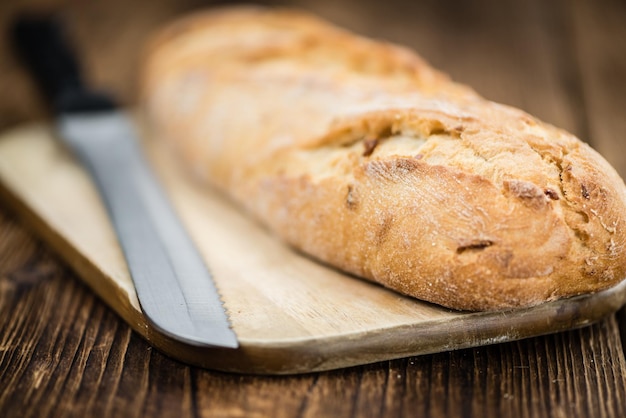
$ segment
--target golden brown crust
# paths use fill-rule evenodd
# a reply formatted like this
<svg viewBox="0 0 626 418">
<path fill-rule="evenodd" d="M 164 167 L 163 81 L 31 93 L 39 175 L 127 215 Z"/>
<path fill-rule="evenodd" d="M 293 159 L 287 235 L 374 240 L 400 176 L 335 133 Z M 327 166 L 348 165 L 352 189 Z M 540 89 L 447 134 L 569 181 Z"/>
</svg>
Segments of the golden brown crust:
<svg viewBox="0 0 626 418">
<path fill-rule="evenodd" d="M 415 297 L 457 309 L 487 310 L 524 306 L 610 287 L 622 280 L 626 271 L 626 224 L 626 189 L 622 180 L 603 158 L 572 135 L 540 122 L 521 111 L 488 101 L 428 66 L 419 56 L 399 47 L 360 38 L 303 13 L 284 10 L 237 8 L 191 16 L 165 29 L 150 47 L 145 74 L 144 98 L 153 125 L 201 178 L 221 187 L 290 244 L 327 263 Z"/>
</svg>

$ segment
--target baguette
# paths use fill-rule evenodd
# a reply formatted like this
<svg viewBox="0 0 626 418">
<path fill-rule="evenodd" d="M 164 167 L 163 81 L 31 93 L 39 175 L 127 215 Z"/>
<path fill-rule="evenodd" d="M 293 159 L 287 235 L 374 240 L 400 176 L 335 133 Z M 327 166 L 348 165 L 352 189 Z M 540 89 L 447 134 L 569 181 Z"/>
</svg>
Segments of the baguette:
<svg viewBox="0 0 626 418">
<path fill-rule="evenodd" d="M 305 13 L 289 10 L 239 7 L 191 15 L 164 29 L 149 46 L 144 69 L 142 95 L 151 129 L 163 137 L 196 177 L 224 191 L 287 243 L 324 263 L 414 297 L 458 310 L 494 310 L 529 306 L 560 298 L 602 290 L 620 283 L 626 272 L 626 189 L 620 176 L 599 154 L 571 134 L 544 123 L 517 109 L 485 100 L 469 87 L 452 82 L 410 50 L 354 35 Z"/>
</svg>

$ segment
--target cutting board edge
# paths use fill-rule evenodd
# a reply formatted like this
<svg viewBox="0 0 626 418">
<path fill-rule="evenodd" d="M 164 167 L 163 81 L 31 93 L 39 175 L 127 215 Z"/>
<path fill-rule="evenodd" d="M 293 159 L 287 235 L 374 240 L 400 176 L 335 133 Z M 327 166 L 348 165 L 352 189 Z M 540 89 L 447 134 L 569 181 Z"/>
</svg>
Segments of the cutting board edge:
<svg viewBox="0 0 626 418">
<path fill-rule="evenodd" d="M 339 338 L 289 340 L 267 344 L 244 340 L 241 349 L 235 351 L 213 350 L 201 357 L 202 362 L 197 362 L 197 356 L 186 347 L 175 351 L 179 359 L 202 367 L 229 372 L 252 374 L 295 374 L 324 371 L 372 363 L 381 361 L 381 356 L 388 360 L 482 346 L 512 341 L 580 328 L 590 325 L 619 310 L 626 302 L 626 279 L 616 286 L 594 294 L 587 294 L 546 303 L 516 311 L 501 311 L 464 314 L 454 321 L 453 327 L 444 332 L 437 322 L 408 325 L 368 332 L 365 339 L 361 332 L 349 336 L 343 335 Z M 501 316 L 500 328 L 493 328 L 485 318 Z"/>
<path fill-rule="evenodd" d="M 15 191 L 11 189 L 7 182 L 0 178 L 0 199 L 4 200 L 22 222 L 52 248 L 103 301 L 148 342 L 167 355 L 185 362 L 212 369 L 230 372 L 260 374 L 292 374 L 322 371 L 392 359 L 472 347 L 515 340 L 585 326 L 618 310 L 626 301 L 626 281 L 605 291 L 547 303 L 522 310 L 502 312 L 459 314 L 459 318 L 447 318 L 425 324 L 408 324 L 371 331 L 362 331 L 335 337 L 286 339 L 268 343 L 261 340 L 241 339 L 241 348 L 237 350 L 225 350 L 194 347 L 173 340 L 153 329 L 129 299 L 122 296 L 128 292 L 120 286 L 112 289 L 106 274 L 69 242 Z M 531 328 L 514 327 L 509 321 L 499 328 L 489 330 L 484 319 L 496 315 L 513 318 L 525 315 L 534 315 L 549 320 Z M 23 126 L 0 134 L 4 138 L 25 130 L 47 129 L 44 123 Z M 443 332 L 437 325 L 453 321 L 453 331 Z M 473 329 L 474 335 L 470 338 L 460 338 L 469 333 L 467 329 Z M 559 317 L 569 320 L 554 324 Z M 552 309 L 558 314 L 545 316 Z M 559 303 L 563 310 L 558 312 Z"/>
<path fill-rule="evenodd" d="M 458 318 L 395 327 L 328 338 L 287 339 L 270 343 L 260 340 L 240 339 L 241 347 L 236 350 L 196 347 L 181 343 L 170 338 L 152 328 L 127 299 L 113 293 L 119 303 L 115 304 L 104 302 L 113 310 L 137 333 L 164 354 L 186 363 L 220 371 L 247 374 L 261 374 L 284 375 L 317 372 L 349 367 L 381 361 L 381 353 L 387 360 L 481 346 L 511 341 L 583 327 L 599 320 L 619 310 L 626 302 L 626 279 L 615 286 L 593 294 L 587 294 L 551 302 L 519 310 L 469 313 L 460 313 Z M 106 283 L 105 274 L 86 258 L 38 215 L 13 191 L 0 181 L 0 199 L 7 203 L 22 222 L 53 249 L 76 273 L 78 277 L 105 302 L 111 290 L 97 283 Z M 499 317 L 501 327 L 495 328 L 487 325 L 487 318 Z M 444 333 L 439 325 L 444 322 L 454 325 Z M 529 326 L 524 327 L 524 322 L 514 322 L 522 317 Z M 397 347 L 390 351 L 389 346 Z"/>
</svg>

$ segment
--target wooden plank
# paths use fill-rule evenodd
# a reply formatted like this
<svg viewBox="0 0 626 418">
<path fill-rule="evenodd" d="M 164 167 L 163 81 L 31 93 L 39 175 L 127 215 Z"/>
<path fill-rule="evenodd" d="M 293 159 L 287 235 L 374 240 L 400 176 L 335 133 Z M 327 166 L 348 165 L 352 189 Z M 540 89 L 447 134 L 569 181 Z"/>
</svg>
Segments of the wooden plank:
<svg viewBox="0 0 626 418">
<path fill-rule="evenodd" d="M 0 312 L 0 329 L 6 330 L 19 317 L 13 332 L 3 333 L 0 367 L 0 411 L 7 411 L 6 416 L 41 416 L 43 411 L 54 416 L 214 416 L 303 417 L 326 416 L 413 416 L 421 411 L 427 416 L 451 416 L 457 412 L 461 415 L 488 416 L 621 416 L 625 413 L 626 362 L 620 348 L 618 331 L 613 318 L 583 329 L 506 344 L 392 361 L 330 372 L 290 377 L 265 377 L 227 374 L 192 368 L 171 360 L 151 348 L 116 317 L 30 236 L 10 217 L 0 211 L 1 242 L 8 243 L 0 251 L 2 301 Z M 21 292 L 22 298 L 9 297 Z"/>
</svg>

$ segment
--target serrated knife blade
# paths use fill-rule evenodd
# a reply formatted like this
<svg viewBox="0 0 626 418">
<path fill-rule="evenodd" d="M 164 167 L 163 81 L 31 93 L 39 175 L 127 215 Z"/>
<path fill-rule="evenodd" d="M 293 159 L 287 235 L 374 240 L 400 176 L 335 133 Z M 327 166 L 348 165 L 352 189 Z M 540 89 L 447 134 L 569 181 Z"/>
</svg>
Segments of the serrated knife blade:
<svg viewBox="0 0 626 418">
<path fill-rule="evenodd" d="M 14 40 L 19 52 L 57 113 L 57 132 L 59 137 L 76 155 L 91 175 L 105 205 L 127 262 L 142 310 L 148 320 L 156 329 L 172 338 L 191 345 L 231 348 L 238 348 L 238 342 L 230 324 L 212 277 L 196 247 L 186 231 L 144 157 L 129 115 L 116 107 L 108 97 L 88 89 L 83 85 L 76 60 L 62 37 L 58 23 L 46 18 L 28 17 L 19 21 L 14 30 Z"/>
</svg>

